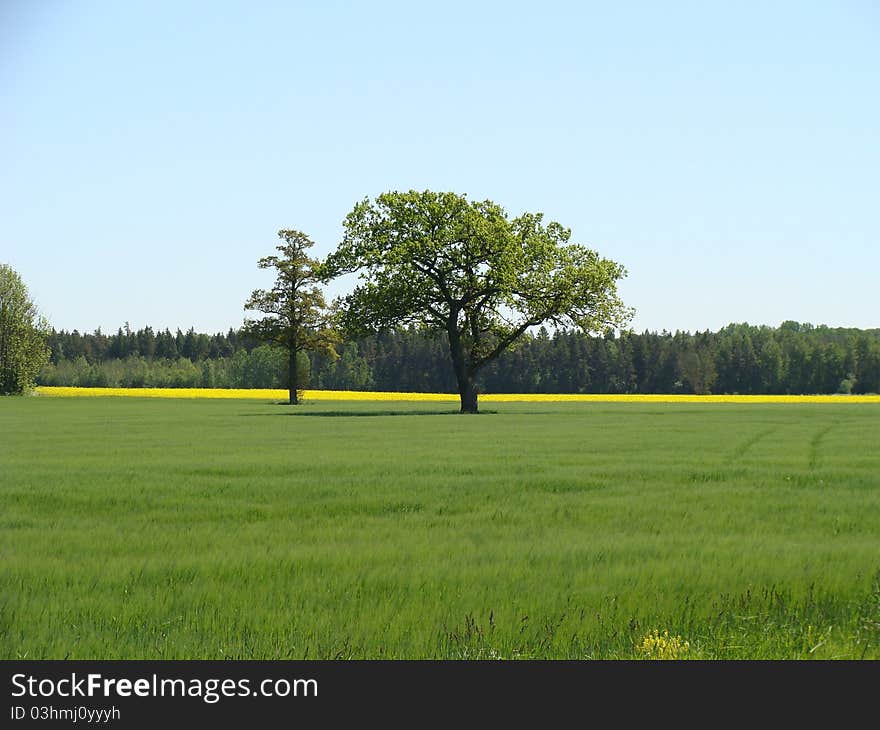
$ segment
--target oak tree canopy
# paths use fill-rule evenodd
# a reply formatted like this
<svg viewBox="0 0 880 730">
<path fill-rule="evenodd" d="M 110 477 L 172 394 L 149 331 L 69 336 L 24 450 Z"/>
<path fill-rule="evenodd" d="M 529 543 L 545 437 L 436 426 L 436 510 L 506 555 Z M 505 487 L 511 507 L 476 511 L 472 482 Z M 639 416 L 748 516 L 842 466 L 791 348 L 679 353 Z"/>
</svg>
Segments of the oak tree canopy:
<svg viewBox="0 0 880 730">
<path fill-rule="evenodd" d="M 542 213 L 525 213 L 511 220 L 500 205 L 489 200 L 469 201 L 466 196 L 449 192 L 391 192 L 358 203 L 345 219 L 343 241 L 322 267 L 326 278 L 353 272 L 360 273 L 361 283 L 340 302 L 340 320 L 346 334 L 357 336 L 397 326 L 414 325 L 446 333 L 460 395 L 462 412 L 475 413 L 478 408 L 476 377 L 482 367 L 515 344 L 528 329 L 544 323 L 588 332 L 626 326 L 632 315 L 617 295 L 617 282 L 626 275 L 624 267 L 579 244 L 570 243 L 570 230 L 555 222 L 544 223 Z"/>
</svg>

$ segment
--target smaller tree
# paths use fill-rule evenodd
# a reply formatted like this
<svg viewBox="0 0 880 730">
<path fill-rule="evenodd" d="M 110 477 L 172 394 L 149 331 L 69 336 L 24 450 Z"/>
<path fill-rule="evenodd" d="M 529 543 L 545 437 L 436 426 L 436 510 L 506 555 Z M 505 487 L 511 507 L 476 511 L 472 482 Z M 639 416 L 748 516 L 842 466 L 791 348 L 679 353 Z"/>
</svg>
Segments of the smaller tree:
<svg viewBox="0 0 880 730">
<path fill-rule="evenodd" d="M 46 343 L 48 328 L 46 321 L 39 314 L 35 305 L 30 299 L 27 289 L 20 276 L 8 265 L 0 264 L 0 395 L 20 394 L 33 387 L 37 375 L 48 362 L 50 351 Z"/>
<path fill-rule="evenodd" d="M 301 399 L 302 383 L 298 375 L 297 361 L 299 354 L 311 351 L 322 351 L 336 359 L 335 345 L 339 340 L 331 326 L 331 319 L 323 294 L 318 285 L 321 280 L 319 274 L 320 262 L 306 253 L 314 244 L 306 234 L 296 230 L 280 230 L 277 235 L 284 242 L 276 247 L 280 255 L 264 257 L 257 262 L 260 269 L 274 268 L 277 272 L 275 284 L 271 290 L 255 290 L 245 304 L 245 310 L 258 311 L 267 315 L 259 320 L 245 319 L 244 331 L 259 340 L 283 347 L 288 353 L 288 387 L 290 404 L 295 406 Z"/>
</svg>

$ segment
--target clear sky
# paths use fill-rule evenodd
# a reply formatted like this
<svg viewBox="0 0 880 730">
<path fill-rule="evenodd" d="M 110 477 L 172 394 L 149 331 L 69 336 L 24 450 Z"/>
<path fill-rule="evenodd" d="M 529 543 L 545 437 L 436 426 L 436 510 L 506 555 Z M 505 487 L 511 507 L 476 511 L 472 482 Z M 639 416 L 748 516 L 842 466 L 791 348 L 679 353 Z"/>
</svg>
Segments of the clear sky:
<svg viewBox="0 0 880 730">
<path fill-rule="evenodd" d="M 305 230 L 322 256 L 338 244 L 343 218 L 357 200 L 389 190 L 450 190 L 497 201 L 512 214 L 537 210 L 573 229 L 573 238 L 624 264 L 630 270 L 621 294 L 637 311 L 635 330 L 712 330 L 732 321 L 776 325 L 787 319 L 837 326 L 880 327 L 880 7 L 875 0 L 768 2 L 336 2 L 237 2 L 0 0 L 0 259 L 19 272 L 55 328 L 114 331 L 122 324 L 217 331 L 242 324 L 244 302 L 252 289 L 272 283 L 255 261 L 273 252 L 279 227 Z"/>
</svg>

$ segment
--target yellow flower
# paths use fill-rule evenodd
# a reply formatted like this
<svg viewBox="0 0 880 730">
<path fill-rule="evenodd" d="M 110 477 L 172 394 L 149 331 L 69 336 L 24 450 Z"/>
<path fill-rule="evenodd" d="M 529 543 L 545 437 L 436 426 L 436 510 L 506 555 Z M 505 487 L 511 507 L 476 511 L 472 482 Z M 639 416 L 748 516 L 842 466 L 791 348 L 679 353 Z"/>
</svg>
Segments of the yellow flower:
<svg viewBox="0 0 880 730">
<path fill-rule="evenodd" d="M 646 634 L 636 647 L 637 651 L 647 659 L 668 660 L 675 660 L 681 658 L 690 651 L 690 644 L 679 635 L 670 636 L 666 629 L 661 635 L 658 629 L 654 629 Z"/>
</svg>

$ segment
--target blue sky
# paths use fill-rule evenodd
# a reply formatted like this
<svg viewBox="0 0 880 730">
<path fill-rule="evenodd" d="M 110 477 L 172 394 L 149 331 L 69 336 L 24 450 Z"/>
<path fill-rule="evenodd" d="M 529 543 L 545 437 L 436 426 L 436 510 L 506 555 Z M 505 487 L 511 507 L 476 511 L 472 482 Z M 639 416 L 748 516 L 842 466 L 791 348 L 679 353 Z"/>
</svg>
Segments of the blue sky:
<svg viewBox="0 0 880 730">
<path fill-rule="evenodd" d="M 0 260 L 18 270 L 55 328 L 114 330 L 122 324 L 217 331 L 242 324 L 243 303 L 252 289 L 272 282 L 255 260 L 272 252 L 279 227 L 308 231 L 323 256 L 339 243 L 342 219 L 357 200 L 393 189 L 451 190 L 497 201 L 512 214 L 537 210 L 573 229 L 573 238 L 624 264 L 630 273 L 620 289 L 627 304 L 636 307 L 635 330 L 712 330 L 732 321 L 777 325 L 786 318 L 838 326 L 880 327 L 880 7 L 872 0 L 829 2 L 418 3 L 104 2 L 4 0 L 0 7 Z M 331 294 L 343 293 L 349 282 L 333 285 Z"/>
</svg>

